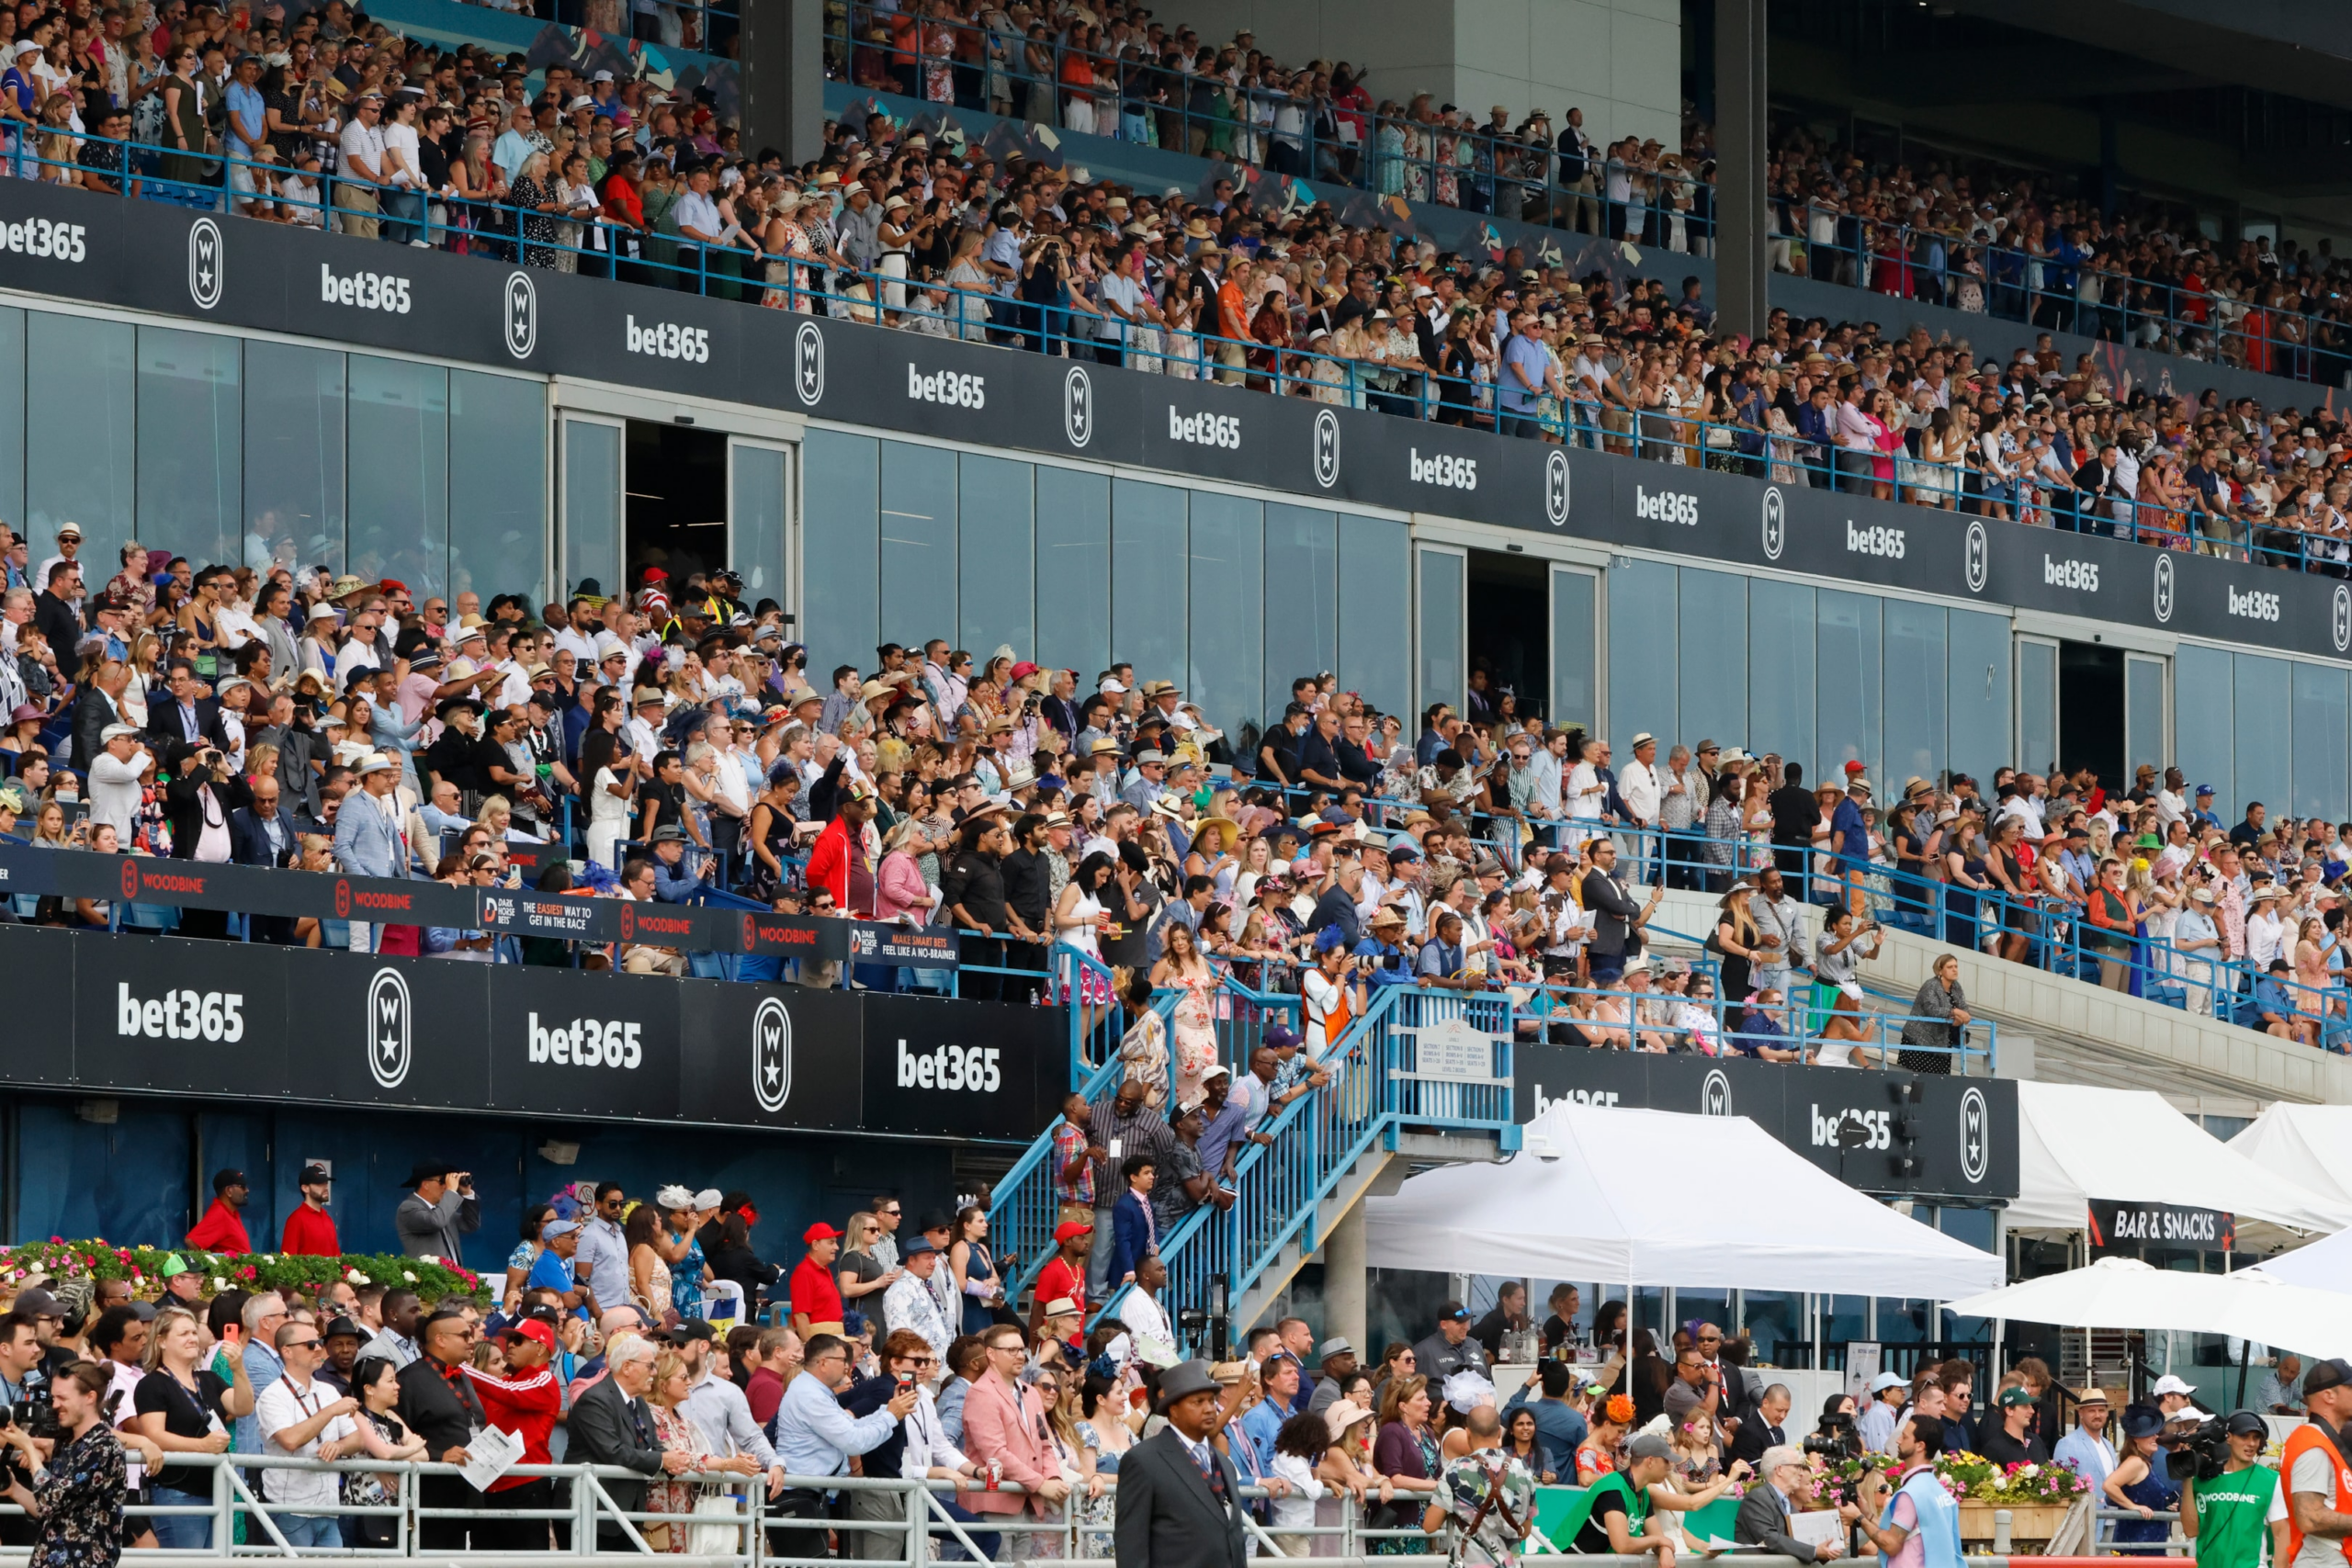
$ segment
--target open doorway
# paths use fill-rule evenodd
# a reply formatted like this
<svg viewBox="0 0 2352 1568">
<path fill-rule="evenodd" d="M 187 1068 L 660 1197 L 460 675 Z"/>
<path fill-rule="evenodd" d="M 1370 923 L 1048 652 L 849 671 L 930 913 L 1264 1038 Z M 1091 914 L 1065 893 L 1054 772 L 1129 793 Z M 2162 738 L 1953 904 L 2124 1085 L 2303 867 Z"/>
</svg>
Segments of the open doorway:
<svg viewBox="0 0 2352 1568">
<path fill-rule="evenodd" d="M 685 425 L 631 420 L 626 428 L 626 581 L 634 587 L 647 567 L 662 566 L 675 584 L 690 574 L 728 564 L 728 435 Z"/>
<path fill-rule="evenodd" d="M 2059 646 L 2058 671 L 2059 765 L 2070 772 L 2090 767 L 2108 789 L 2120 792 L 2131 784 L 2126 742 L 2126 658 L 2120 648 L 2064 640 Z"/>
<path fill-rule="evenodd" d="M 1517 716 L 1546 716 L 1552 673 L 1551 652 L 1550 562 L 1523 554 L 1475 550 L 1467 552 L 1466 604 L 1466 646 L 1475 717 L 1480 672 L 1491 711 L 1498 711 L 1500 694 L 1510 692 Z"/>
</svg>

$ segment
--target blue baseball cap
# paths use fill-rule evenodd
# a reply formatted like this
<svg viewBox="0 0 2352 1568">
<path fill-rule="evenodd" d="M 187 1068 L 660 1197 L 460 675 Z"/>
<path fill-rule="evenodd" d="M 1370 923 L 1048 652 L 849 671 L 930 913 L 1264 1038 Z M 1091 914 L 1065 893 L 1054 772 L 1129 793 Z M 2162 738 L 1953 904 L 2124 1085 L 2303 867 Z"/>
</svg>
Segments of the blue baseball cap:
<svg viewBox="0 0 2352 1568">
<path fill-rule="evenodd" d="M 2213 795 L 2216 792 L 2213 785 L 2209 784 L 2199 784 L 2194 792 L 2195 795 L 2200 798 Z"/>
<path fill-rule="evenodd" d="M 551 1242 L 560 1236 L 578 1231 L 581 1227 L 576 1222 L 563 1219 L 551 1220 L 542 1226 L 540 1234 L 543 1242 Z"/>
</svg>

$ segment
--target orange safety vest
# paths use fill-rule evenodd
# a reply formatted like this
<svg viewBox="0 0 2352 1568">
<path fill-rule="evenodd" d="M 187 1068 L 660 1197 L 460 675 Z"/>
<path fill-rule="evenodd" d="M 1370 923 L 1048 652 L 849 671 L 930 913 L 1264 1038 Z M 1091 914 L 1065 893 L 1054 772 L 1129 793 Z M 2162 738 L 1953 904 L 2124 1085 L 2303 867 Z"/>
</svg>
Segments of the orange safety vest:
<svg viewBox="0 0 2352 1568">
<path fill-rule="evenodd" d="M 2352 1512 L 2352 1474 L 2324 1428 L 2315 1419 L 2295 1428 L 2287 1438 L 2280 1465 L 2281 1484 L 2290 1488 L 2290 1505 L 2288 1520 L 2289 1546 L 2287 1562 L 2278 1568 L 2287 1568 L 2297 1560 L 2305 1536 L 2294 1518 L 2291 1502 L 2291 1479 L 2294 1467 L 2302 1453 L 2315 1449 L 2326 1454 L 2334 1474 L 2334 1497 L 2329 1506 L 2339 1512 Z"/>
</svg>

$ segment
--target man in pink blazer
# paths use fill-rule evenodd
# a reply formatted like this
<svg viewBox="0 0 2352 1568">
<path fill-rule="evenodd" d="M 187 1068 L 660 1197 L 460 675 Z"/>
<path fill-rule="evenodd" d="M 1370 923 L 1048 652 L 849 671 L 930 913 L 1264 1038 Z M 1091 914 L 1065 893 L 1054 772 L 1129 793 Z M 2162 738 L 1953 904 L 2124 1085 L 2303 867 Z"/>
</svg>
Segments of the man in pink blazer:
<svg viewBox="0 0 2352 1568">
<path fill-rule="evenodd" d="M 1017 1483 L 1029 1495 L 1001 1492 L 965 1493 L 958 1498 L 977 1514 L 1018 1514 L 1026 1506 L 1042 1517 L 1067 1496 L 1070 1486 L 1061 1478 L 1059 1459 L 1047 1432 L 1046 1404 L 1037 1391 L 1018 1382 L 1027 1358 L 1023 1333 L 1017 1326 L 998 1324 L 983 1336 L 989 1365 L 967 1395 L 963 1416 L 963 1452 L 978 1465 L 997 1464 L 1004 1483 Z M 1013 1537 L 1007 1555 L 1023 1558 L 1051 1554 L 1046 1536 L 1026 1532 Z"/>
</svg>

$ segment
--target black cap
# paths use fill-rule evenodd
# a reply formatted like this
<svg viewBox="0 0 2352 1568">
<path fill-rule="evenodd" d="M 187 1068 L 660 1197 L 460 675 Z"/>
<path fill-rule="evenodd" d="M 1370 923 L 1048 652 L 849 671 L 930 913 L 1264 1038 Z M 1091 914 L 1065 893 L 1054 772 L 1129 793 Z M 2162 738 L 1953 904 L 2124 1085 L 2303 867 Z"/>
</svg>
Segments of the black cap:
<svg viewBox="0 0 2352 1568">
<path fill-rule="evenodd" d="M 2227 1431 L 2232 1435 L 2267 1434 L 2267 1425 L 2261 1416 L 2253 1411 L 2242 1409 L 2233 1413 L 2227 1419 Z"/>
<path fill-rule="evenodd" d="M 1437 1314 L 1439 1321 L 1468 1321 L 1472 1314 L 1463 1303 L 1457 1301 L 1448 1301 L 1442 1305 Z"/>
<path fill-rule="evenodd" d="M 331 1172 L 325 1166 L 314 1162 L 304 1165 L 298 1180 L 298 1186 L 330 1183 L 332 1179 Z"/>
<path fill-rule="evenodd" d="M 711 1342 L 717 1338 L 716 1331 L 709 1322 L 700 1319 L 687 1319 L 682 1321 L 667 1332 L 672 1344 L 682 1345 L 691 1341 Z"/>
<path fill-rule="evenodd" d="M 2312 1364 L 2303 1374 L 2301 1388 L 2305 1395 L 2352 1383 L 2352 1364 L 2341 1358 L 2331 1358 Z"/>
<path fill-rule="evenodd" d="M 212 1179 L 212 1189 L 218 1194 L 232 1188 L 251 1188 L 246 1174 L 243 1170 L 232 1168 L 225 1168 L 216 1172 Z"/>
</svg>

